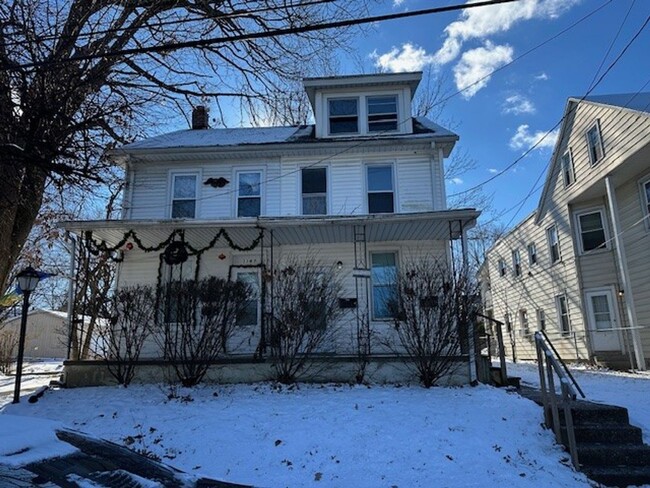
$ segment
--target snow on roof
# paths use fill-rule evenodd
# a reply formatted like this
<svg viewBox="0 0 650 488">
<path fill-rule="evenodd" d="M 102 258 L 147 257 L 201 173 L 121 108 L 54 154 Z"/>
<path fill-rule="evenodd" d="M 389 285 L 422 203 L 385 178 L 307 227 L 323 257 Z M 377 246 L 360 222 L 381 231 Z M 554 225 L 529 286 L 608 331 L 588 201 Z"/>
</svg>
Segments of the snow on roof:
<svg viewBox="0 0 650 488">
<path fill-rule="evenodd" d="M 619 94 L 599 95 L 589 96 L 585 97 L 585 100 L 590 102 L 616 106 L 633 110 L 650 113 L 650 92 L 644 92 L 640 93 L 629 93 Z"/>
<path fill-rule="evenodd" d="M 331 139 L 317 139 L 314 134 L 314 125 L 303 125 L 301 126 L 238 128 L 223 128 L 194 130 L 190 129 L 177 131 L 153 137 L 126 145 L 121 148 L 122 151 L 202 147 L 231 147 L 247 145 L 294 143 L 321 142 L 333 141 Z M 457 138 L 457 135 L 430 120 L 423 117 L 415 117 L 413 134 L 392 134 L 386 137 L 394 138 L 433 136 L 448 138 Z"/>
</svg>

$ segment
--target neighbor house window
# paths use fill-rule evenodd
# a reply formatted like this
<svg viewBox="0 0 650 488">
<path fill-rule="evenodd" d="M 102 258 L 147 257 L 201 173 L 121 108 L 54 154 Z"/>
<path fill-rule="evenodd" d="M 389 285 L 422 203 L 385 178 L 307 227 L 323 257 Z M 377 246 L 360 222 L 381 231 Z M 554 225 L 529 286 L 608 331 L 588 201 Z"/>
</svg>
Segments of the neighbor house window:
<svg viewBox="0 0 650 488">
<path fill-rule="evenodd" d="M 506 265 L 505 260 L 501 259 L 499 259 L 498 264 L 499 275 L 503 278 L 506 274 Z"/>
<path fill-rule="evenodd" d="M 329 130 L 329 134 L 355 134 L 359 132 L 358 114 L 359 104 L 358 98 L 342 98 L 338 99 L 332 99 L 328 100 Z"/>
<path fill-rule="evenodd" d="M 650 216 L 650 180 L 646 180 L 648 181 L 643 182 L 641 186 L 643 209 L 645 213 L 646 217 L 646 226 L 650 227 L 650 223 L 648 220 L 648 216 Z"/>
<path fill-rule="evenodd" d="M 580 236 L 581 252 L 587 252 L 595 249 L 604 248 L 607 246 L 607 242 L 603 220 L 603 212 L 599 210 L 594 212 L 584 213 L 577 216 L 578 229 Z"/>
<path fill-rule="evenodd" d="M 558 235 L 557 228 L 555 225 L 547 229 L 547 237 L 549 248 L 549 252 L 551 259 L 551 264 L 559 261 L 561 257 L 560 252 L 559 238 Z"/>
<path fill-rule="evenodd" d="M 546 329 L 546 319 L 544 310 L 538 308 L 537 313 L 537 322 L 538 330 L 543 331 L 547 330 Z"/>
<path fill-rule="evenodd" d="M 373 319 L 387 319 L 393 317 L 390 308 L 391 301 L 396 299 L 396 294 L 397 252 L 382 252 L 378 253 L 371 253 L 371 271 L 372 293 Z"/>
<path fill-rule="evenodd" d="M 590 160 L 592 165 L 596 164 L 603 158 L 604 154 L 603 144 L 598 121 L 587 131 L 586 136 L 588 149 Z"/>
<path fill-rule="evenodd" d="M 251 294 L 244 304 L 244 306 L 236 318 L 236 324 L 239 326 L 254 326 L 260 324 L 260 278 L 258 270 L 236 271 L 236 280 L 245 284 L 248 285 Z"/>
<path fill-rule="evenodd" d="M 520 323 L 520 334 L 521 336 L 525 336 L 529 335 L 529 324 L 527 312 L 525 309 L 521 309 L 519 313 Z"/>
<path fill-rule="evenodd" d="M 368 132 L 374 132 L 393 131 L 397 130 L 398 123 L 397 104 L 397 95 L 390 95 L 388 96 L 372 96 L 367 98 L 368 128 Z"/>
<path fill-rule="evenodd" d="M 394 207 L 393 170 L 391 165 L 382 165 L 380 166 L 367 166 L 367 173 L 368 203 L 368 213 L 394 213 Z"/>
<path fill-rule="evenodd" d="M 197 183 L 198 179 L 198 174 L 172 174 L 171 203 L 171 218 L 195 218 L 196 214 Z"/>
<path fill-rule="evenodd" d="M 561 164 L 564 186 L 567 187 L 571 185 L 575 181 L 575 177 L 573 164 L 571 152 L 569 148 L 564 154 L 561 158 Z"/>
<path fill-rule="evenodd" d="M 521 276 L 521 262 L 520 253 L 518 249 L 512 251 L 512 255 L 513 271 L 514 276 L 517 277 Z"/>
<path fill-rule="evenodd" d="M 237 216 L 240 217 L 256 217 L 261 215 L 261 184 L 262 172 L 240 172 L 238 175 Z"/>
<path fill-rule="evenodd" d="M 556 307 L 559 321 L 560 331 L 564 334 L 570 333 L 570 321 L 567 302 L 565 295 L 557 295 L 556 298 Z"/>
<path fill-rule="evenodd" d="M 508 313 L 506 313 L 504 318 L 504 322 L 506 326 L 506 331 L 509 333 L 513 332 L 512 331 L 512 324 L 510 320 L 510 314 Z"/>
<path fill-rule="evenodd" d="M 302 211 L 303 215 L 323 215 L 327 214 L 327 173 L 326 168 L 303 168 L 301 181 L 302 183 Z"/>
<path fill-rule="evenodd" d="M 536 244 L 534 243 L 529 243 L 527 247 L 528 259 L 529 265 L 532 266 L 536 264 L 537 264 L 537 257 Z"/>
</svg>

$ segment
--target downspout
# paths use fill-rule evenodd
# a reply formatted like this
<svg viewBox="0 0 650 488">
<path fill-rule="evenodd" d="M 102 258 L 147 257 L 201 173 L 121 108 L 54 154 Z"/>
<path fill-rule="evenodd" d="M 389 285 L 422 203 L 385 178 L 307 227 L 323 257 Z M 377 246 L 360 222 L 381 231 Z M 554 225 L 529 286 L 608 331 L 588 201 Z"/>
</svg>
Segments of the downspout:
<svg viewBox="0 0 650 488">
<path fill-rule="evenodd" d="M 611 180 L 611 175 L 607 175 L 605 178 L 608 205 L 612 222 L 613 231 L 619 269 L 621 275 L 621 279 L 624 291 L 626 310 L 635 354 L 635 358 L 638 370 L 645 370 L 645 360 L 639 332 L 637 325 L 638 324 L 633 294 L 625 250 L 621 238 L 621 230 L 619 218 L 617 202 L 613 186 Z"/>
<path fill-rule="evenodd" d="M 135 177 L 132 167 L 131 159 L 129 156 L 126 161 L 127 183 L 127 187 L 124 191 L 124 195 L 122 207 L 123 207 L 122 214 L 122 219 L 130 219 L 132 216 L 132 203 L 133 189 Z"/>
</svg>

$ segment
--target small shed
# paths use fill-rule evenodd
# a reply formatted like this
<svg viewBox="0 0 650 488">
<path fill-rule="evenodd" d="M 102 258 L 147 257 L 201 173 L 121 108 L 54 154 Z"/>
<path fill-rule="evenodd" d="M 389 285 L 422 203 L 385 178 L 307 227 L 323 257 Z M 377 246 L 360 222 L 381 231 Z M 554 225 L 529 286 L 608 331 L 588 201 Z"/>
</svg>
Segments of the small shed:
<svg viewBox="0 0 650 488">
<path fill-rule="evenodd" d="M 25 353 L 25 358 L 67 358 L 67 332 L 68 328 L 67 321 L 67 313 L 53 310 L 35 309 L 28 313 L 26 330 Z M 4 321 L 0 326 L 0 334 L 12 333 L 17 340 L 20 329 L 21 317 L 17 315 Z"/>
</svg>

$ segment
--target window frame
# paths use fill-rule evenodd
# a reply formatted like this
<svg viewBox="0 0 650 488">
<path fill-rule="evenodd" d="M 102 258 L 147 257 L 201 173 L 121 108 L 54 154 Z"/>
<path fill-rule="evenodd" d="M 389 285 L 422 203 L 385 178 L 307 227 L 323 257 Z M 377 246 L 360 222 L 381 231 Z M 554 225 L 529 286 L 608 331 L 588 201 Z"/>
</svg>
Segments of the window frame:
<svg viewBox="0 0 650 488">
<path fill-rule="evenodd" d="M 329 167 L 327 166 L 318 166 L 314 167 L 300 167 L 300 205 L 301 215 L 329 215 L 329 180 L 330 182 Z M 325 193 L 311 193 L 305 194 L 303 187 L 303 171 L 308 170 L 320 170 L 322 169 L 325 173 Z M 325 199 L 325 213 L 305 213 L 304 201 L 305 195 L 313 197 L 318 196 L 323 196 Z"/>
<path fill-rule="evenodd" d="M 574 213 L 574 218 L 576 229 L 576 237 L 578 241 L 578 249 L 581 255 L 603 251 L 610 249 L 609 236 L 605 212 L 601 206 L 597 208 L 586 209 Z M 597 212 L 600 216 L 600 217 L 604 241 L 602 245 L 585 251 L 583 232 L 580 218 L 587 215 L 596 214 Z"/>
<path fill-rule="evenodd" d="M 605 158 L 604 146 L 601 128 L 599 118 L 591 124 L 585 132 L 585 136 L 587 143 L 587 150 L 591 166 L 595 166 L 601 161 Z M 592 153 L 592 149 L 591 142 L 589 137 L 589 133 L 595 129 L 598 139 L 596 147 L 600 147 L 600 157 L 594 160 L 594 156 Z"/>
<path fill-rule="evenodd" d="M 521 259 L 520 251 L 518 248 L 511 251 L 513 270 L 513 277 L 517 278 L 522 276 L 522 272 Z"/>
<path fill-rule="evenodd" d="M 337 137 L 355 135 L 359 135 L 363 133 L 361 125 L 362 117 L 361 110 L 362 104 L 361 100 L 363 97 L 358 95 L 340 96 L 336 95 L 326 97 L 325 102 L 327 126 L 327 135 L 333 137 Z M 348 115 L 344 116 L 332 116 L 330 113 L 330 102 L 336 101 L 338 100 L 354 100 L 356 103 L 356 120 L 357 130 L 354 132 L 333 132 L 331 127 L 332 117 L 337 118 L 341 118 L 352 117 Z"/>
<path fill-rule="evenodd" d="M 235 198 L 235 207 L 234 212 L 235 218 L 255 218 L 264 215 L 264 183 L 265 172 L 263 169 L 255 168 L 245 169 L 247 168 L 238 168 L 235 173 L 235 185 L 236 185 L 234 194 Z M 240 176 L 243 174 L 251 174 L 254 173 L 259 173 L 260 177 L 259 184 L 259 195 L 250 195 L 240 196 Z M 260 204 L 260 211 L 258 216 L 239 216 L 240 199 L 243 199 L 250 199 L 259 198 Z"/>
<path fill-rule="evenodd" d="M 576 181 L 575 174 L 575 170 L 571 148 L 568 148 L 562 155 L 560 158 L 561 172 L 565 188 L 569 187 Z M 565 166 L 565 157 L 568 157 L 568 167 Z M 569 176 L 567 179 L 567 175 Z"/>
<path fill-rule="evenodd" d="M 199 212 L 200 190 L 201 170 L 171 170 L 169 173 L 168 193 L 169 193 L 168 199 L 169 207 L 168 215 L 170 219 L 196 219 Z M 174 195 L 176 179 L 178 177 L 182 177 L 184 176 L 193 176 L 195 179 L 195 183 L 194 198 L 175 198 Z M 194 212 L 192 217 L 174 217 L 174 201 L 194 201 Z"/>
<path fill-rule="evenodd" d="M 520 336 L 523 337 L 530 335 L 530 322 L 528 316 L 527 309 L 519 309 L 519 314 Z"/>
<path fill-rule="evenodd" d="M 236 328 L 255 327 L 261 327 L 262 313 L 262 290 L 261 269 L 260 265 L 233 265 L 231 268 L 232 281 L 238 282 L 240 273 L 241 274 L 255 275 L 257 279 L 256 286 L 257 285 L 256 296 L 252 299 L 246 301 L 256 301 L 256 323 L 239 323 L 239 317 L 236 318 L 235 322 Z"/>
<path fill-rule="evenodd" d="M 367 214 L 371 215 L 382 214 L 393 214 L 397 213 L 397 199 L 395 165 L 391 162 L 389 163 L 374 163 L 365 165 L 365 176 L 366 204 Z M 391 181 L 391 190 L 370 190 L 370 182 L 369 180 L 371 168 L 379 168 L 382 167 L 390 167 Z M 383 194 L 392 193 L 392 212 L 370 212 L 370 193 L 377 194 Z"/>
<path fill-rule="evenodd" d="M 503 258 L 499 258 L 497 265 L 500 278 L 501 277 L 505 277 L 507 273 L 507 265 L 504 259 Z"/>
<path fill-rule="evenodd" d="M 399 132 L 400 118 L 399 102 L 401 97 L 396 93 L 386 93 L 384 94 L 368 94 L 364 96 L 365 100 L 365 130 L 368 135 L 380 133 L 394 133 Z M 392 96 L 395 100 L 395 110 L 394 114 L 395 124 L 395 129 L 371 130 L 370 111 L 370 99 L 388 98 Z M 392 112 L 385 112 L 387 113 L 373 114 L 372 115 L 392 116 Z"/>
<path fill-rule="evenodd" d="M 537 254 L 536 243 L 532 242 L 527 245 L 528 263 L 530 267 L 535 266 L 539 263 Z"/>
<path fill-rule="evenodd" d="M 369 252 L 370 276 L 370 284 L 371 314 L 371 321 L 385 322 L 393 320 L 395 318 L 390 315 L 383 317 L 376 316 L 376 310 L 375 295 L 374 291 L 376 286 L 386 287 L 389 286 L 397 287 L 397 274 L 399 271 L 399 251 L 394 249 L 379 249 L 370 251 Z M 373 280 L 373 256 L 378 254 L 393 254 L 395 262 L 395 271 L 394 282 L 385 284 L 375 284 Z"/>
<path fill-rule="evenodd" d="M 551 265 L 555 264 L 562 261 L 562 256 L 560 242 L 559 234 L 557 224 L 554 224 L 546 228 L 547 242 L 549 250 L 549 256 L 551 261 Z M 554 245 L 551 238 L 552 232 L 555 237 L 557 248 L 557 258 L 553 260 L 553 249 Z"/>
<path fill-rule="evenodd" d="M 568 302 L 566 294 L 555 295 L 555 301 L 559 332 L 564 336 L 570 335 L 572 331 L 570 314 L 569 309 Z M 566 317 L 566 328 L 565 330 L 563 317 Z M 562 312 L 562 303 L 564 305 L 565 313 Z"/>
<path fill-rule="evenodd" d="M 537 323 L 537 327 L 539 331 L 546 331 L 546 318 L 545 311 L 542 309 L 537 309 L 536 312 Z"/>
<path fill-rule="evenodd" d="M 650 195 L 646 189 L 646 185 L 650 188 L 650 175 L 647 175 L 639 180 L 639 194 L 642 212 L 644 218 L 646 231 L 650 231 Z"/>
</svg>

